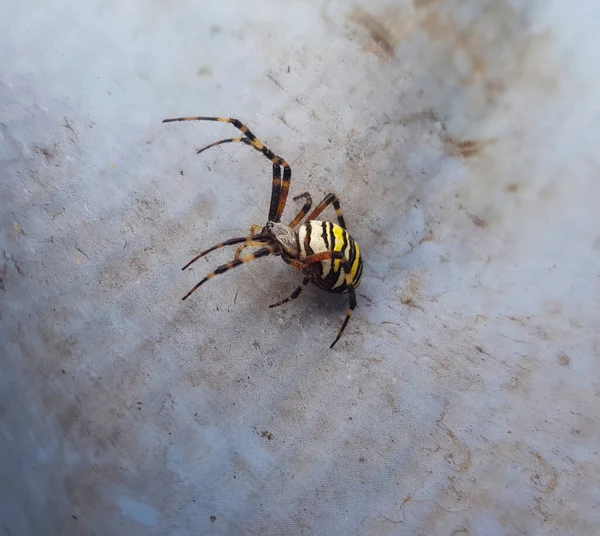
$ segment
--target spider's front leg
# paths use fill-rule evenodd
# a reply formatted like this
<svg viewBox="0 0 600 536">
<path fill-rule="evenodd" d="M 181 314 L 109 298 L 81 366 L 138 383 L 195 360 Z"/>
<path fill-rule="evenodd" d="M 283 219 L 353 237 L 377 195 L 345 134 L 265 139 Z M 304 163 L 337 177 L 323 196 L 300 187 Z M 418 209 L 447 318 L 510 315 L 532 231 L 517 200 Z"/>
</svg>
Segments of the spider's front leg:
<svg viewBox="0 0 600 536">
<path fill-rule="evenodd" d="M 273 169 L 272 190 L 268 220 L 276 222 L 279 222 L 285 207 L 291 180 L 291 169 L 288 163 L 282 158 L 276 155 L 269 149 L 243 124 L 238 119 L 227 117 L 215 117 L 198 116 L 194 117 L 184 117 L 172 118 L 163 120 L 163 123 L 190 121 L 215 121 L 229 123 L 241 131 L 244 136 L 217 141 L 203 148 L 196 151 L 198 154 L 212 147 L 227 143 L 243 143 L 252 147 L 261 153 L 272 162 Z M 283 177 L 280 169 L 283 168 Z"/>
<path fill-rule="evenodd" d="M 243 244 L 237 248 L 234 256 L 235 260 L 239 259 L 241 254 L 245 248 L 253 246 L 264 245 L 264 242 L 257 242 L 255 243 L 250 241 Z M 252 225 L 250 231 L 250 237 L 253 238 L 260 234 L 263 228 L 257 225 Z"/>
</svg>

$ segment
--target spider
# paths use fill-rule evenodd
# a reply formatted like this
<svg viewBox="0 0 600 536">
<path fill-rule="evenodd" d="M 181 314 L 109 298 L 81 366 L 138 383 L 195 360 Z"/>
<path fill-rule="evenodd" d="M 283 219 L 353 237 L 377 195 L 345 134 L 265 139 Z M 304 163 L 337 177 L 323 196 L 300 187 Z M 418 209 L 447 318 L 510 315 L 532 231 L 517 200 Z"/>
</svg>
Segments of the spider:
<svg viewBox="0 0 600 536">
<path fill-rule="evenodd" d="M 243 124 L 238 119 L 219 117 L 181 117 L 163 120 L 163 123 L 190 121 L 215 121 L 232 124 L 243 133 L 242 137 L 220 140 L 196 151 L 197 155 L 212 147 L 226 143 L 239 142 L 253 147 L 271 161 L 273 170 L 270 206 L 267 222 L 264 226 L 252 225 L 249 236 L 233 238 L 217 244 L 199 254 L 181 269 L 184 270 L 208 253 L 225 246 L 240 244 L 232 261 L 217 268 L 193 287 L 182 299 L 186 299 L 208 280 L 243 264 L 268 255 L 280 256 L 285 262 L 301 271 L 304 276 L 301 284 L 287 297 L 271 305 L 271 308 L 282 305 L 297 298 L 307 284 L 311 282 L 322 290 L 332 293 L 349 292 L 349 309 L 340 329 L 330 348 L 338 342 L 356 306 L 355 290 L 361 282 L 363 267 L 359 246 L 347 231 L 339 201 L 331 192 L 308 214 L 312 206 L 312 199 L 308 191 L 297 196 L 293 200 L 305 199 L 302 208 L 288 225 L 281 223 L 281 217 L 285 207 L 291 180 L 291 169 L 288 163 L 270 150 Z M 331 203 L 335 210 L 338 223 L 315 220 Z M 244 248 L 263 246 L 250 255 L 240 256 Z M 308 213 L 306 220 L 299 224 Z"/>
</svg>

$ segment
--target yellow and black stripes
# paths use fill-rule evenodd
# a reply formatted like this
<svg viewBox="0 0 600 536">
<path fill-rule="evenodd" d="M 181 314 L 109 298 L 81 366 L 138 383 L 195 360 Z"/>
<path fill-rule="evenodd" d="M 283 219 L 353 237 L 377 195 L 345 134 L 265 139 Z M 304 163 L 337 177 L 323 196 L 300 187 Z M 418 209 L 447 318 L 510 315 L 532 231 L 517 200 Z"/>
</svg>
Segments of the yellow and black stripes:
<svg viewBox="0 0 600 536">
<path fill-rule="evenodd" d="M 192 288 L 181 300 L 185 300 L 207 281 L 214 277 L 215 275 L 222 274 L 236 267 L 254 260 L 258 258 L 275 254 L 280 248 L 276 245 L 270 245 L 246 256 L 232 261 L 219 267 L 209 274 Z"/>
<path fill-rule="evenodd" d="M 199 116 L 195 117 L 184 117 L 165 119 L 162 123 L 189 121 L 217 121 L 231 124 L 241 131 L 245 137 L 230 138 L 215 142 L 201 149 L 197 149 L 197 155 L 210 148 L 225 143 L 235 143 L 240 142 L 253 147 L 260 152 L 273 163 L 273 174 L 272 189 L 269 213 L 269 221 L 279 222 L 285 207 L 290 186 L 291 178 L 291 169 L 288 163 L 282 158 L 276 155 L 270 150 L 243 124 L 238 119 L 222 117 L 206 117 Z M 281 176 L 281 166 L 283 169 L 283 179 Z"/>
<path fill-rule="evenodd" d="M 300 251 L 299 262 L 320 253 L 331 252 L 336 254 L 325 258 L 311 268 L 313 283 L 324 290 L 335 293 L 339 293 L 349 290 L 349 286 L 356 288 L 360 283 L 362 275 L 362 260 L 359 246 L 342 227 L 331 222 L 309 220 L 298 229 L 298 239 Z M 347 260 L 348 266 L 343 270 L 343 259 Z"/>
</svg>

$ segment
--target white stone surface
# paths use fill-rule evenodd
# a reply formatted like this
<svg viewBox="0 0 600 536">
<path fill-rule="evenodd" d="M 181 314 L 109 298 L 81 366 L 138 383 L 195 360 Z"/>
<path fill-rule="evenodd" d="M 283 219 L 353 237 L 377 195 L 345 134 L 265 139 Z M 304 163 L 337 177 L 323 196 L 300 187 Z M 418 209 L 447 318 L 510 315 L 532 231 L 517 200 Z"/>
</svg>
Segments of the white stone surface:
<svg viewBox="0 0 600 536">
<path fill-rule="evenodd" d="M 339 0 L 226 2 L 57 2 L 0 0 L 0 360 L 0 535 L 98 534 L 431 535 L 596 534 L 600 518 L 599 466 L 600 168 L 599 3 L 447 0 L 344 2 Z M 234 252 L 220 250 L 185 274 L 179 269 L 199 250 L 265 222 L 270 191 L 270 164 L 247 147 L 230 145 L 196 156 L 193 149 L 237 132 L 227 124 L 161 124 L 162 118 L 192 114 L 236 116 L 293 165 L 292 195 L 309 190 L 316 202 L 331 190 L 340 196 L 349 229 L 362 246 L 366 264 L 356 312 L 336 348 L 328 348 L 345 314 L 347 299 L 310 288 L 294 302 L 270 311 L 267 306 L 295 288 L 301 277 L 278 259 L 264 259 L 214 279 L 185 303 L 179 298 L 213 267 L 229 259 Z"/>
</svg>

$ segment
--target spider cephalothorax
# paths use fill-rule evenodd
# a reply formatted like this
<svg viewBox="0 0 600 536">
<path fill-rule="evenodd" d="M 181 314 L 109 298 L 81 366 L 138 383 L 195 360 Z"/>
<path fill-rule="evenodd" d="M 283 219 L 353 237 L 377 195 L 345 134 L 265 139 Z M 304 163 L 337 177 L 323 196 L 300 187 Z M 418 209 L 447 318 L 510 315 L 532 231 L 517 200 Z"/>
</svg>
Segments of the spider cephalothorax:
<svg viewBox="0 0 600 536">
<path fill-rule="evenodd" d="M 258 258 L 270 255 L 281 256 L 284 261 L 302 272 L 304 276 L 302 283 L 289 296 L 270 306 L 275 307 L 297 298 L 304 286 L 311 282 L 325 291 L 335 293 L 349 292 L 349 309 L 337 336 L 330 347 L 334 346 L 341 336 L 356 306 L 355 290 L 361 282 L 363 265 L 359 246 L 345 229 L 345 223 L 337 197 L 333 194 L 328 194 L 307 217 L 303 224 L 299 225 L 311 209 L 312 199 L 308 193 L 299 194 L 294 200 L 304 199 L 305 203 L 289 225 L 282 224 L 280 220 L 287 201 L 291 178 L 291 169 L 287 162 L 272 152 L 237 119 L 214 117 L 180 117 L 182 118 L 164 119 L 164 123 L 180 121 L 217 121 L 231 123 L 242 132 L 245 136 L 218 141 L 198 150 L 198 154 L 211 147 L 225 143 L 240 142 L 253 147 L 264 154 L 273 163 L 273 175 L 270 208 L 267 222 L 264 227 L 252 226 L 249 236 L 229 239 L 202 252 L 184 266 L 183 270 L 208 253 L 224 246 L 239 244 L 234 260 L 217 268 L 193 287 L 183 298 L 185 300 L 203 284 L 216 275 Z M 339 224 L 315 220 L 330 203 L 334 207 Z M 241 252 L 247 247 L 262 247 L 247 256 L 241 256 Z"/>
<path fill-rule="evenodd" d="M 264 229 L 264 231 L 274 242 L 280 246 L 282 256 L 294 259 L 298 259 L 299 253 L 298 234 L 290 227 L 278 222 L 268 221 Z"/>
</svg>

